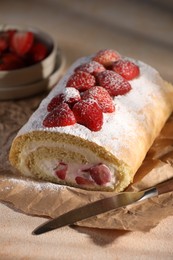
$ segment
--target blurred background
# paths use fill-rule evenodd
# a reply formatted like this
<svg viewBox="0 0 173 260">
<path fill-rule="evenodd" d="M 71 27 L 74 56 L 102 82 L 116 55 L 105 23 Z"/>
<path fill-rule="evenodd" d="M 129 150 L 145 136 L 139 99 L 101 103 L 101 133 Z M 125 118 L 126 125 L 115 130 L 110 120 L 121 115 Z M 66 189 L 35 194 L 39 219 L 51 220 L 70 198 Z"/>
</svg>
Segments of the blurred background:
<svg viewBox="0 0 173 260">
<path fill-rule="evenodd" d="M 92 54 L 100 49 L 109 48 L 115 49 L 122 54 L 142 60 L 158 69 L 164 78 L 173 82 L 173 0 L 110 0 L 72 0 L 14 0 L 0 0 L 0 24 L 23 24 L 35 26 L 50 33 L 56 41 L 65 55 L 67 62 L 67 67 L 79 57 Z"/>
</svg>

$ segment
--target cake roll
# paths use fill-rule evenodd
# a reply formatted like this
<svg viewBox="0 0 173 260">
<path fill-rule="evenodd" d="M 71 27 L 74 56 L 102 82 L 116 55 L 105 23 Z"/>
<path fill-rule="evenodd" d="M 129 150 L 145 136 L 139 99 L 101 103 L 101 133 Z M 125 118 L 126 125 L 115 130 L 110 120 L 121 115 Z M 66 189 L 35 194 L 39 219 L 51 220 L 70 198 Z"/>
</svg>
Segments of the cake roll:
<svg viewBox="0 0 173 260">
<path fill-rule="evenodd" d="M 13 141 L 10 151 L 9 158 L 12 166 L 16 168 L 22 175 L 55 183 L 89 190 L 121 192 L 132 182 L 135 174 L 142 163 L 147 153 L 153 142 L 160 132 L 166 121 L 172 112 L 173 108 L 173 86 L 165 81 L 155 69 L 141 61 L 122 56 L 114 50 L 106 49 L 89 56 L 78 59 L 69 69 L 64 76 L 41 103 L 37 110 L 33 113 L 28 121 L 19 131 Z"/>
</svg>

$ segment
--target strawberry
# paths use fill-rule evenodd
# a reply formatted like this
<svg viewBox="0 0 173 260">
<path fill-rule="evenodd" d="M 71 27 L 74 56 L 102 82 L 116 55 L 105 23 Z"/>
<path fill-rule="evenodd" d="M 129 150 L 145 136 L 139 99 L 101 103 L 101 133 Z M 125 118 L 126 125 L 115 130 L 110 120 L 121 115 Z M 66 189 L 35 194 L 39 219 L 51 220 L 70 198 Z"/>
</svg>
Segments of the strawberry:
<svg viewBox="0 0 173 260">
<path fill-rule="evenodd" d="M 30 50 L 33 44 L 34 40 L 34 36 L 32 32 L 18 32 L 17 30 L 17 32 L 13 34 L 13 36 L 11 40 L 11 47 L 12 51 L 13 51 L 17 54 L 22 57 Z"/>
<path fill-rule="evenodd" d="M 77 122 L 78 123 L 83 125 L 90 129 L 92 131 L 98 131 L 101 129 L 103 122 L 103 114 L 101 109 L 96 101 L 92 99 L 85 99 L 87 100 L 82 100 L 76 103 L 73 108 L 73 112 Z"/>
<path fill-rule="evenodd" d="M 95 183 L 93 181 L 86 179 L 80 176 L 77 176 L 75 179 L 76 183 L 79 185 L 92 185 Z"/>
<path fill-rule="evenodd" d="M 89 73 L 95 76 L 100 72 L 104 71 L 105 69 L 103 65 L 95 61 L 91 61 L 87 63 L 81 65 L 75 69 L 75 72 L 80 71 L 88 72 Z"/>
<path fill-rule="evenodd" d="M 110 182 L 111 178 L 110 172 L 109 168 L 105 165 L 100 163 L 100 164 L 97 165 L 90 168 L 89 173 L 90 171 L 90 175 L 95 182 L 99 185 L 104 185 L 109 182 Z"/>
<path fill-rule="evenodd" d="M 69 105 L 72 104 L 72 105 L 81 100 L 81 98 L 80 94 L 78 90 L 72 87 L 70 88 L 66 88 L 63 94 L 64 103 L 65 102 L 69 104 Z"/>
<path fill-rule="evenodd" d="M 112 70 L 119 74 L 120 75 L 127 80 L 131 80 L 139 76 L 139 67 L 137 65 L 130 61 L 126 60 L 120 60 L 116 62 L 115 62 L 112 67 Z"/>
<path fill-rule="evenodd" d="M 66 103 L 63 103 L 61 104 L 47 115 L 43 121 L 43 125 L 46 127 L 50 127 L 65 126 L 72 125 L 76 123 L 76 120 L 72 111 Z"/>
<path fill-rule="evenodd" d="M 81 100 L 81 98 L 80 94 L 78 90 L 74 88 L 66 88 L 64 92 L 55 96 L 50 102 L 47 107 L 47 109 L 49 112 L 53 110 L 55 108 L 61 103 L 64 102 L 70 105 L 73 105 L 80 100 Z"/>
<path fill-rule="evenodd" d="M 5 32 L 7 33 L 9 40 L 10 43 L 14 35 L 17 31 L 16 29 L 10 29 Z"/>
<path fill-rule="evenodd" d="M 59 94 L 52 98 L 47 107 L 47 111 L 49 111 L 50 112 L 63 102 L 63 94 L 61 94 L 63 93 Z"/>
<path fill-rule="evenodd" d="M 112 97 L 109 94 L 107 90 L 100 86 L 95 86 L 91 88 L 90 89 L 85 91 L 82 96 L 82 99 L 87 99 L 92 98 L 97 101 L 97 102 L 102 110 L 102 112 L 106 113 L 110 113 L 114 111 L 115 111 L 115 107 L 113 103 Z"/>
<path fill-rule="evenodd" d="M 56 176 L 60 179 L 64 180 L 65 179 L 68 167 L 67 164 L 66 164 L 62 162 L 60 162 L 56 168 L 55 166 L 55 170 L 54 168 Z"/>
<path fill-rule="evenodd" d="M 104 49 L 106 50 L 102 50 L 97 53 L 96 54 L 93 58 L 92 60 L 97 62 L 101 64 L 106 67 L 110 66 L 114 62 L 120 59 L 121 57 L 116 51 L 109 49 Z"/>
<path fill-rule="evenodd" d="M 2 53 L 6 50 L 7 50 L 9 43 L 8 35 L 4 32 L 0 34 L 0 53 Z"/>
<path fill-rule="evenodd" d="M 66 87 L 73 87 L 79 90 L 80 91 L 84 91 L 90 88 L 95 85 L 95 77 L 92 75 L 86 72 L 80 71 L 76 72 L 69 78 L 69 79 L 67 83 Z"/>
<path fill-rule="evenodd" d="M 131 90 L 131 86 L 129 82 L 127 81 L 121 76 L 113 71 L 107 70 L 98 74 L 98 77 L 97 77 L 99 84 L 107 90 L 111 96 L 123 95 L 130 91 Z"/>
<path fill-rule="evenodd" d="M 28 55 L 29 55 L 33 63 L 36 63 L 46 58 L 47 54 L 48 54 L 48 50 L 46 45 L 42 43 L 38 42 L 36 42 L 36 44 L 35 42 L 30 50 Z"/>
<path fill-rule="evenodd" d="M 4 53 L 0 59 L 0 70 L 12 70 L 21 68 L 25 65 L 24 64 L 21 58 L 16 55 L 17 54 L 11 53 Z"/>
</svg>

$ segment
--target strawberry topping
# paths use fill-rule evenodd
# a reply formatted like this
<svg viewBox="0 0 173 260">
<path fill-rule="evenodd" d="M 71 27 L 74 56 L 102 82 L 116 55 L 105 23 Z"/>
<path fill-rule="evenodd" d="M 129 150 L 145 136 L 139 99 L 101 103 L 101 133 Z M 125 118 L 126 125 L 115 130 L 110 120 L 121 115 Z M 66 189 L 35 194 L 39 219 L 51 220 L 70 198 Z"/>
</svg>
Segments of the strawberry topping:
<svg viewBox="0 0 173 260">
<path fill-rule="evenodd" d="M 120 61 L 115 62 L 112 67 L 112 70 L 119 74 L 124 78 L 127 80 L 131 80 L 139 76 L 139 67 L 135 64 L 133 62 L 126 60 L 118 60 Z"/>
<path fill-rule="evenodd" d="M 111 113 L 115 111 L 115 107 L 113 103 L 112 97 L 109 94 L 107 90 L 100 86 L 95 86 L 91 88 L 83 93 L 82 98 L 83 99 L 87 99 L 92 98 L 97 101 L 97 102 L 104 113 Z"/>
<path fill-rule="evenodd" d="M 57 95 L 56 96 L 52 98 L 47 107 L 47 110 L 50 112 L 54 109 L 64 101 L 62 92 L 61 94 Z"/>
<path fill-rule="evenodd" d="M 109 182 L 110 182 L 111 178 L 110 172 L 109 168 L 105 165 L 100 163 L 100 164 L 97 165 L 90 168 L 89 173 L 90 171 L 90 175 L 95 182 L 99 185 L 104 185 Z"/>
<path fill-rule="evenodd" d="M 80 176 L 77 176 L 75 179 L 76 183 L 79 185 L 92 185 L 95 183 L 93 181 L 86 179 Z"/>
<path fill-rule="evenodd" d="M 80 100 L 81 100 L 81 98 L 80 94 L 78 90 L 74 88 L 66 88 L 64 92 L 57 95 L 53 98 L 52 99 L 49 103 L 47 107 L 47 109 L 49 112 L 56 108 L 57 106 L 63 102 L 64 102 L 70 105 L 73 105 Z"/>
<path fill-rule="evenodd" d="M 68 167 L 67 164 L 66 164 L 62 162 L 61 161 L 55 169 L 54 168 L 56 176 L 60 179 L 64 180 L 65 179 Z"/>
<path fill-rule="evenodd" d="M 31 49 L 34 39 L 34 36 L 32 32 L 15 32 L 11 40 L 11 49 L 17 54 L 22 57 Z"/>
<path fill-rule="evenodd" d="M 98 52 L 90 61 L 79 66 L 75 69 L 73 74 L 69 78 L 63 93 L 56 95 L 49 103 L 47 107 L 48 112 L 50 112 L 44 120 L 43 125 L 48 127 L 72 125 L 76 123 L 83 125 L 92 131 L 97 131 L 101 130 L 103 123 L 103 113 L 111 113 L 115 111 L 114 96 L 123 95 L 129 92 L 132 88 L 128 81 L 138 76 L 139 74 L 139 67 L 131 61 L 126 60 L 122 60 L 120 55 L 114 50 L 107 49 Z M 97 184 L 106 182 L 106 176 L 108 181 L 110 177 L 108 173 L 110 170 L 103 165 L 99 165 L 91 171 L 93 178 Z M 97 177 L 95 177 L 97 170 L 101 171 L 101 173 L 97 173 Z M 103 174 L 103 181 L 102 178 L 102 170 L 105 174 Z M 101 181 L 97 179 L 101 177 Z"/>
<path fill-rule="evenodd" d="M 105 49 L 107 50 L 103 50 L 99 51 L 93 59 L 95 61 L 101 64 L 106 67 L 110 66 L 111 64 L 112 66 L 112 63 L 120 59 L 121 57 L 116 51 L 109 49 Z"/>
<path fill-rule="evenodd" d="M 76 120 L 72 111 L 66 103 L 63 103 L 61 104 L 47 115 L 43 122 L 43 125 L 46 127 L 50 127 L 65 126 L 72 125 L 76 123 Z"/>
<path fill-rule="evenodd" d="M 81 65 L 75 69 L 75 72 L 80 71 L 88 72 L 89 73 L 95 76 L 100 72 L 104 71 L 105 69 L 103 65 L 95 61 L 91 61 L 87 63 Z"/>
<path fill-rule="evenodd" d="M 106 70 L 98 74 L 98 77 L 97 77 L 99 84 L 107 90 L 111 96 L 123 95 L 130 91 L 131 90 L 131 86 L 127 80 L 126 80 L 118 74 L 113 71 Z"/>
<path fill-rule="evenodd" d="M 81 97 L 79 91 L 77 89 L 70 87 L 72 88 L 66 88 L 64 94 L 63 92 L 63 96 L 64 102 L 68 103 L 69 105 L 72 104 L 72 105 L 81 100 Z"/>
<path fill-rule="evenodd" d="M 69 78 L 69 79 L 67 83 L 66 87 L 73 87 L 79 90 L 80 91 L 84 91 L 90 88 L 95 85 L 95 77 L 92 75 L 86 72 L 80 71 L 76 72 Z"/>
<path fill-rule="evenodd" d="M 96 101 L 92 99 L 85 99 L 87 100 L 82 100 L 76 103 L 73 108 L 73 112 L 75 116 L 77 123 L 84 125 L 92 131 L 98 131 L 102 128 L 103 120 L 103 115 L 102 111 L 100 107 Z"/>
</svg>

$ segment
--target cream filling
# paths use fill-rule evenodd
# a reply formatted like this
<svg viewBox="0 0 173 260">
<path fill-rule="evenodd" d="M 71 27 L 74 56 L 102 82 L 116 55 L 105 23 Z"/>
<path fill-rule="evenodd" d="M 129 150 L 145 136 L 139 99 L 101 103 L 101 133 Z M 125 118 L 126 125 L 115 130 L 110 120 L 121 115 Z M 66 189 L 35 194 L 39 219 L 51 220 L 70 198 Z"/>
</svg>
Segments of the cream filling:
<svg viewBox="0 0 173 260">
<path fill-rule="evenodd" d="M 38 148 L 42 148 L 44 147 L 49 149 L 54 148 L 62 148 L 66 150 L 68 152 L 75 152 L 84 156 L 89 163 L 85 164 L 71 163 L 72 162 L 66 164 L 68 164 L 68 170 L 67 175 L 65 180 L 70 182 L 72 183 L 76 183 L 75 179 L 77 176 L 81 176 L 89 180 L 92 180 L 88 173 L 85 170 L 91 167 L 100 163 L 104 164 L 109 168 L 110 172 L 110 182 L 107 182 L 104 186 L 113 188 L 117 182 L 118 180 L 116 173 L 117 171 L 114 165 L 102 159 L 90 150 L 86 148 L 64 143 L 59 142 L 57 143 L 44 140 L 44 142 L 42 141 L 37 141 L 31 142 L 25 146 L 21 153 L 20 160 L 20 166 L 19 166 L 22 170 L 23 174 L 27 176 L 32 176 L 30 170 L 25 163 L 27 158 L 30 154 L 32 152 L 36 152 Z M 39 159 L 38 157 L 37 164 L 37 165 L 40 169 L 47 177 L 52 176 L 56 177 L 55 173 L 55 169 L 59 162 L 57 158 Z"/>
<path fill-rule="evenodd" d="M 87 180 L 92 181 L 94 186 L 99 186 L 99 185 L 95 183 L 87 170 L 88 169 L 98 164 L 99 163 L 87 164 L 83 165 L 85 164 L 72 163 L 68 163 L 67 166 L 68 168 L 66 174 L 65 181 L 76 184 L 75 178 L 79 176 L 82 177 Z M 57 166 L 60 162 L 59 161 L 55 159 L 51 160 L 45 160 L 43 159 L 38 161 L 39 168 L 48 176 L 52 177 L 53 176 L 58 178 L 58 176 L 56 176 L 56 168 Z M 110 174 L 110 181 L 102 185 L 102 186 L 109 187 L 113 188 L 117 180 L 116 181 L 116 176 L 115 176 L 113 167 L 109 166 Z"/>
</svg>

